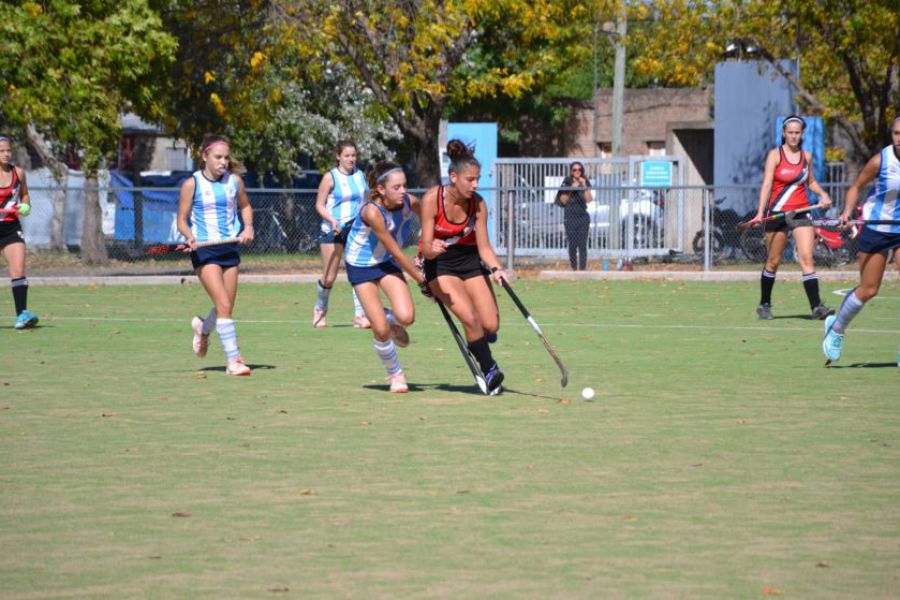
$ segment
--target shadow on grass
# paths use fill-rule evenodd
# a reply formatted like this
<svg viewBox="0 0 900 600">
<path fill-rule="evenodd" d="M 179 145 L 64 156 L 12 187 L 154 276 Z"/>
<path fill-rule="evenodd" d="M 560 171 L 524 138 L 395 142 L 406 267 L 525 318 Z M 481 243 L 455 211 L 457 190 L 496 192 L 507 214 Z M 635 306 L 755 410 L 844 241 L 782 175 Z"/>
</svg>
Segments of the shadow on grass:
<svg viewBox="0 0 900 600">
<path fill-rule="evenodd" d="M 490 397 L 482 393 L 474 384 L 470 385 L 457 385 L 445 383 L 414 383 L 410 382 L 408 385 L 410 393 L 418 393 L 428 391 L 438 391 L 456 393 L 462 393 L 470 395 L 485 397 Z M 551 400 L 555 402 L 559 400 L 559 396 L 550 396 L 521 391 L 510 388 L 504 386 L 502 393 L 492 398 L 501 398 L 502 396 L 515 395 Z M 389 384 L 367 384 L 362 387 L 374 391 L 389 391 Z"/>
<path fill-rule="evenodd" d="M 255 364 L 249 363 L 246 365 L 252 369 L 250 370 L 267 370 L 276 369 L 277 367 L 273 365 L 261 364 Z M 201 371 L 206 372 L 210 371 L 225 372 L 227 366 L 221 365 L 223 366 L 208 366 L 193 370 L 196 371 Z"/>
<path fill-rule="evenodd" d="M 50 328 L 55 327 L 52 325 L 37 324 L 39 325 L 27 327 L 21 329 L 17 329 L 12 325 L 4 326 L 0 326 L 0 329 L 5 329 L 12 330 L 20 332 L 24 332 L 32 330 L 38 330 L 46 328 Z"/>
<path fill-rule="evenodd" d="M 845 365 L 829 365 L 828 368 L 832 369 L 867 368 L 898 368 L 896 362 L 869 363 L 865 362 L 857 363 Z"/>
<path fill-rule="evenodd" d="M 811 315 L 807 313 L 801 314 L 785 315 L 773 316 L 773 320 L 784 319 L 814 320 L 816 320 Z"/>
</svg>

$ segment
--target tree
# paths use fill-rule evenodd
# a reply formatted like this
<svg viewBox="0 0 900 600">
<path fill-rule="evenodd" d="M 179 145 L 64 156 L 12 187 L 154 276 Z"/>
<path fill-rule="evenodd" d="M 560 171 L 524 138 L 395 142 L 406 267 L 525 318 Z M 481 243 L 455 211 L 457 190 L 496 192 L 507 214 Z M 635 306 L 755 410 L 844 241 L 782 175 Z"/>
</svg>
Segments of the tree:
<svg viewBox="0 0 900 600">
<path fill-rule="evenodd" d="M 59 0 L 41 2 L 4 3 L 5 15 L 0 24 L 0 76 L 6 87 L 0 91 L 0 103 L 8 121 L 27 129 L 29 141 L 49 164 L 55 177 L 64 177 L 66 171 L 57 164 L 64 150 L 73 149 L 79 153 L 85 176 L 85 201 L 81 252 L 86 263 L 106 263 L 107 255 L 102 233 L 97 176 L 103 160 L 117 149 L 121 136 L 120 113 L 127 109 L 151 118 L 160 116 L 160 107 L 154 101 L 166 66 L 174 51 L 175 41 L 162 31 L 160 19 L 148 6 L 146 0 L 98 0 L 76 3 Z"/>
<path fill-rule="evenodd" d="M 858 160 L 878 152 L 887 142 L 889 121 L 900 109 L 900 15 L 895 0 L 826 0 L 815 2 L 800 2 L 763 0 L 708 2 L 684 0 L 653 0 L 633 4 L 633 15 L 649 24 L 638 35 L 644 36 L 646 51 L 635 60 L 641 72 L 653 74 L 665 82 L 676 85 L 694 85 L 710 78 L 716 62 L 723 58 L 725 40 L 738 40 L 757 49 L 760 56 L 794 86 L 801 104 L 837 125 L 848 137 Z M 799 79 L 782 69 L 777 60 L 785 57 L 797 57 L 802 65 Z"/>
<path fill-rule="evenodd" d="M 439 178 L 437 142 L 440 123 L 451 98 L 457 106 L 465 106 L 469 100 L 492 96 L 514 99 L 541 85 L 561 66 L 563 51 L 572 44 L 570 23 L 581 21 L 586 10 L 584 3 L 571 0 L 423 0 L 311 0 L 307 1 L 273 0 L 277 21 L 301 58 L 350 65 L 415 149 L 416 171 L 421 184 L 434 184 Z M 497 50 L 476 68 L 469 62 L 480 38 L 489 34 L 498 36 Z"/>
</svg>

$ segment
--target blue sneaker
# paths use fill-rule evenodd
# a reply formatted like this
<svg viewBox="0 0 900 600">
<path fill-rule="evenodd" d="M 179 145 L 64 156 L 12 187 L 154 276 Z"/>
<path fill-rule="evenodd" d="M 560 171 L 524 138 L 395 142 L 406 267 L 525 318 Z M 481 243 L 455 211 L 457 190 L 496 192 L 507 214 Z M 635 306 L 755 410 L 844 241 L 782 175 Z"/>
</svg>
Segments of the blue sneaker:
<svg viewBox="0 0 900 600">
<path fill-rule="evenodd" d="M 485 375 L 485 380 L 487 389 L 489 395 L 495 395 L 500 392 L 501 386 L 504 379 L 504 374 L 500 371 L 499 366 L 495 363 Z"/>
<path fill-rule="evenodd" d="M 840 359 L 844 335 L 833 330 L 833 325 L 836 320 L 835 316 L 831 315 L 826 318 L 824 323 L 825 331 L 825 336 L 822 342 L 822 348 L 827 360 L 826 365 L 839 360 Z"/>
<path fill-rule="evenodd" d="M 38 316 L 25 309 L 18 316 L 15 323 L 15 329 L 22 329 L 36 326 L 39 320 Z"/>
</svg>

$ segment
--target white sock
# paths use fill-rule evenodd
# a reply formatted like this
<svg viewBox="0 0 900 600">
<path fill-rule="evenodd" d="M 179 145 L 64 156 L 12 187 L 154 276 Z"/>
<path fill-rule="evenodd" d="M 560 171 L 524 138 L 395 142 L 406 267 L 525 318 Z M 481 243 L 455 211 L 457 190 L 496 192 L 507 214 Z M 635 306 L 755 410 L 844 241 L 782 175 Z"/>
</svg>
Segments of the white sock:
<svg viewBox="0 0 900 600">
<path fill-rule="evenodd" d="M 355 316 L 365 316 L 364 311 L 357 294 L 355 288 L 351 288 L 355 311 Z"/>
<path fill-rule="evenodd" d="M 381 342 L 376 339 L 374 342 L 374 346 L 380 357 L 389 375 L 391 375 L 401 371 L 401 367 L 399 361 L 396 346 L 391 338 L 384 342 Z"/>
<path fill-rule="evenodd" d="M 316 303 L 315 307 L 323 312 L 327 312 L 331 288 L 324 287 L 320 280 L 317 283 L 317 292 Z"/>
<path fill-rule="evenodd" d="M 390 325 L 397 325 L 398 323 L 391 309 L 386 308 L 384 309 L 385 315 L 387 320 Z"/>
<path fill-rule="evenodd" d="M 217 312 L 214 306 L 210 311 L 208 315 L 203 321 L 201 329 L 202 335 L 209 335 L 216 328 L 216 324 Z"/>
<path fill-rule="evenodd" d="M 216 319 L 216 329 L 226 354 L 227 360 L 232 361 L 238 359 L 240 355 L 238 347 L 235 324 L 232 319 L 220 319 Z"/>
</svg>

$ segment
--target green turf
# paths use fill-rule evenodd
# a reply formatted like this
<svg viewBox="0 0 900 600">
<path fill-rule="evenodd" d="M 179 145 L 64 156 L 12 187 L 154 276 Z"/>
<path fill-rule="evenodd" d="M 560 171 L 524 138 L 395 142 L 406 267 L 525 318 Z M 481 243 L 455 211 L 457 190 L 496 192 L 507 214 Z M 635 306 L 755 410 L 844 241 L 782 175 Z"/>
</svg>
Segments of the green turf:
<svg viewBox="0 0 900 600">
<path fill-rule="evenodd" d="M 491 399 L 472 393 L 471 379 L 435 307 L 419 301 L 412 345 L 400 354 L 413 388 L 408 395 L 389 395 L 369 333 L 340 325 L 314 331 L 308 324 L 315 287 L 308 285 L 243 285 L 236 312 L 242 352 L 255 370 L 251 378 L 226 378 L 217 340 L 203 361 L 190 354 L 189 317 L 208 305 L 199 286 L 32 288 L 31 305 L 44 319 L 36 331 L 1 329 L 3 365 L 0 383 L 0 598 L 270 598 L 275 597 L 564 598 L 895 598 L 900 587 L 900 370 L 896 366 L 900 288 L 893 279 L 853 323 L 839 368 L 822 368 L 821 323 L 798 318 L 755 320 L 755 284 L 519 281 L 516 287 L 571 370 L 571 384 L 563 391 L 554 364 L 507 297 L 500 296 L 503 325 L 495 352 L 507 375 L 508 393 Z M 776 315 L 807 313 L 799 282 L 776 286 Z M 328 322 L 339 325 L 352 317 L 349 289 L 337 285 Z M 578 391 L 589 384 L 599 392 L 594 402 L 582 402 Z"/>
</svg>

